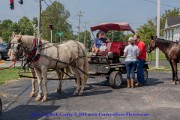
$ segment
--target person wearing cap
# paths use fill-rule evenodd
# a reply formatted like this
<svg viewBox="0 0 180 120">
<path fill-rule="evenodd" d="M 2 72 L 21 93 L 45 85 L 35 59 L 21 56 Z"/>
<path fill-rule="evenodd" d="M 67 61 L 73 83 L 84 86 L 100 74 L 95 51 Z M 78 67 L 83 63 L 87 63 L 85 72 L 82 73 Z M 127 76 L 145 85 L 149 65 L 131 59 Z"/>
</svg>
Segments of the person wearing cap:
<svg viewBox="0 0 180 120">
<path fill-rule="evenodd" d="M 145 83 L 144 77 L 143 66 L 146 60 L 146 48 L 145 43 L 141 40 L 139 35 L 134 35 L 134 37 L 136 44 L 137 45 L 139 50 L 139 54 L 137 62 L 137 74 L 138 84 L 137 82 L 136 86 L 143 86 Z"/>
<path fill-rule="evenodd" d="M 92 48 L 92 52 L 98 53 L 101 46 L 103 44 L 107 42 L 111 42 L 109 41 L 111 40 L 106 37 L 104 32 L 102 31 L 98 31 L 98 32 L 95 39 L 94 38 L 94 43 Z"/>
<path fill-rule="evenodd" d="M 129 43 L 128 46 L 125 47 L 124 52 L 125 59 L 125 63 L 127 74 L 127 87 L 129 88 L 131 88 L 129 87 L 134 88 L 135 72 L 134 74 L 137 64 L 137 56 L 139 55 L 139 51 L 137 46 L 135 44 L 135 39 L 134 41 L 133 37 L 129 37 L 128 42 Z"/>
</svg>

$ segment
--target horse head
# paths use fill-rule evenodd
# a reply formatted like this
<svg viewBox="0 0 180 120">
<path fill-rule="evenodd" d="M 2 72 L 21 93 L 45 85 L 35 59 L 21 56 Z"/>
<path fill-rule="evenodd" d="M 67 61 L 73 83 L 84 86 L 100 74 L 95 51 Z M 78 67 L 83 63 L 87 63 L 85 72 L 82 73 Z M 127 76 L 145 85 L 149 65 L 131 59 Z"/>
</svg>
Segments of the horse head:
<svg viewBox="0 0 180 120">
<path fill-rule="evenodd" d="M 156 42 L 157 38 L 156 36 L 154 39 L 154 36 L 151 36 L 151 41 L 150 39 L 149 43 L 147 47 L 147 50 L 145 50 L 149 53 L 151 53 L 157 46 Z"/>
<path fill-rule="evenodd" d="M 21 41 L 22 37 L 21 33 L 17 35 L 13 32 L 12 35 L 11 42 L 9 44 L 9 48 L 8 55 L 10 59 L 10 60 L 15 61 L 20 58 L 23 54 L 23 49 L 22 42 Z"/>
</svg>

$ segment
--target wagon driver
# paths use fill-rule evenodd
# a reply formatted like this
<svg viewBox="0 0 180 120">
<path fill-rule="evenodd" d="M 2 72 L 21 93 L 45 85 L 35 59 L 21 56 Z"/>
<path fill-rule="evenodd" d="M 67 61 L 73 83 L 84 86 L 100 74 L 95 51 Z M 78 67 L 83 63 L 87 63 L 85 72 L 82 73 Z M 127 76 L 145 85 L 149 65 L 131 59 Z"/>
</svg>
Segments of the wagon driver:
<svg viewBox="0 0 180 120">
<path fill-rule="evenodd" d="M 97 54 L 100 50 L 101 45 L 105 43 L 110 42 L 110 39 L 106 37 L 104 32 L 102 31 L 98 31 L 98 32 L 95 39 L 94 38 L 94 43 L 92 48 L 92 52 L 95 52 Z"/>
</svg>

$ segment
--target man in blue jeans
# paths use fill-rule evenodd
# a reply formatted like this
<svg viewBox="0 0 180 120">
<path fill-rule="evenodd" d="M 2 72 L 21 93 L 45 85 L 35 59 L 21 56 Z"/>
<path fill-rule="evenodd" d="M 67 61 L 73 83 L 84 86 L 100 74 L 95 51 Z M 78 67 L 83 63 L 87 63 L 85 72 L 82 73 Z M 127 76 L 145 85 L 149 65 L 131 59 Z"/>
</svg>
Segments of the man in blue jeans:
<svg viewBox="0 0 180 120">
<path fill-rule="evenodd" d="M 143 86 L 145 83 L 144 77 L 143 66 L 146 60 L 146 48 L 145 43 L 141 40 L 139 35 L 135 35 L 134 38 L 136 42 L 137 47 L 138 45 L 139 52 L 139 56 L 136 58 L 138 58 L 137 63 L 137 74 L 138 84 L 137 82 L 136 86 Z"/>
</svg>

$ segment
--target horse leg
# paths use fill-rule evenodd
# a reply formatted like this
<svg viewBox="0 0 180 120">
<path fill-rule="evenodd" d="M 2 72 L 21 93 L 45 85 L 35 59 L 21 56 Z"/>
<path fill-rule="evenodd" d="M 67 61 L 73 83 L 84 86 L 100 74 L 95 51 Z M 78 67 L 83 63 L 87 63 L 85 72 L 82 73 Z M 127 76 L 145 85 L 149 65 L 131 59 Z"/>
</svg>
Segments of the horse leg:
<svg viewBox="0 0 180 120">
<path fill-rule="evenodd" d="M 177 84 L 178 79 L 177 70 L 177 64 L 175 60 L 172 60 L 172 63 L 174 71 L 174 84 Z"/>
<path fill-rule="evenodd" d="M 73 68 L 72 69 L 75 74 L 77 82 L 76 81 L 77 86 L 75 92 L 74 91 L 73 95 L 78 95 L 80 88 L 80 75 L 77 69 Z"/>
<path fill-rule="evenodd" d="M 79 72 L 80 76 L 81 84 L 81 88 L 78 95 L 83 95 L 84 88 L 87 82 L 86 76 L 83 72 L 82 74 L 79 70 L 80 74 Z M 79 68 L 82 70 L 83 70 L 81 67 Z"/>
<path fill-rule="evenodd" d="M 29 96 L 31 97 L 35 97 L 35 81 L 36 83 L 35 77 L 36 77 L 34 69 L 30 68 L 30 72 L 32 73 L 33 80 L 32 78 L 32 90 Z"/>
<path fill-rule="evenodd" d="M 47 101 L 47 92 L 48 94 L 47 87 L 47 67 L 46 66 L 42 66 L 41 68 L 43 81 L 44 91 L 44 96 L 42 100 L 43 102 Z"/>
<path fill-rule="evenodd" d="M 172 80 L 174 83 L 174 77 L 175 76 L 174 72 L 175 74 L 174 70 L 173 65 L 171 60 L 169 60 L 170 66 L 171 64 L 172 74 Z"/>
<path fill-rule="evenodd" d="M 38 82 L 38 89 L 39 87 L 38 95 L 35 100 L 38 101 L 40 101 L 42 96 L 42 80 L 41 71 L 38 69 L 34 68 L 34 70 L 36 74 Z"/>
<path fill-rule="evenodd" d="M 57 70 L 56 71 L 56 72 L 58 76 L 59 80 L 59 84 L 57 89 L 56 90 L 57 93 L 61 93 L 62 89 L 62 80 L 61 80 L 63 77 L 63 73 L 61 71 Z"/>
</svg>

